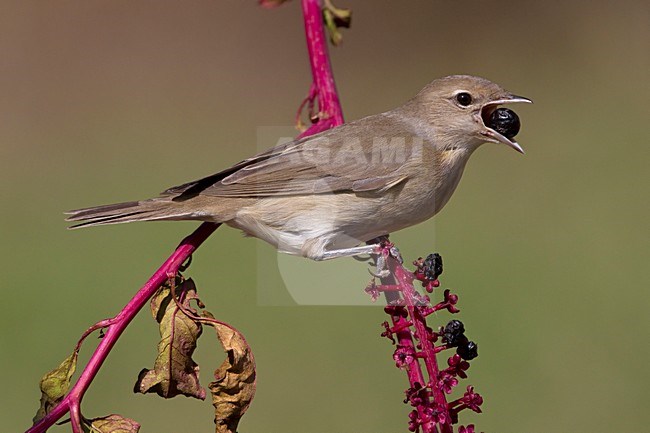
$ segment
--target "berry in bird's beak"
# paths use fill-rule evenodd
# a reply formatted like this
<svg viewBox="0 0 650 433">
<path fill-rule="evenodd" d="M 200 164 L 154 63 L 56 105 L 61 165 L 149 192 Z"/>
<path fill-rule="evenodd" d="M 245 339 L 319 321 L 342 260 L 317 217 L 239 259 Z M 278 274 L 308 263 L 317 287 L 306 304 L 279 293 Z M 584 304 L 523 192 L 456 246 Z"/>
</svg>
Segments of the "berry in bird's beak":
<svg viewBox="0 0 650 433">
<path fill-rule="evenodd" d="M 519 152 L 524 153 L 523 149 L 514 139 L 520 128 L 520 122 L 518 117 L 514 111 L 504 108 L 498 107 L 498 105 L 519 102 L 532 103 L 530 99 L 512 95 L 505 98 L 491 101 L 485 104 L 481 109 L 478 121 L 482 123 L 485 128 L 480 132 L 486 141 L 505 144 Z"/>
<path fill-rule="evenodd" d="M 488 120 L 486 126 L 490 127 L 510 140 L 516 136 L 520 129 L 521 124 L 519 118 L 515 112 L 506 108 L 498 108 L 493 111 Z"/>
</svg>

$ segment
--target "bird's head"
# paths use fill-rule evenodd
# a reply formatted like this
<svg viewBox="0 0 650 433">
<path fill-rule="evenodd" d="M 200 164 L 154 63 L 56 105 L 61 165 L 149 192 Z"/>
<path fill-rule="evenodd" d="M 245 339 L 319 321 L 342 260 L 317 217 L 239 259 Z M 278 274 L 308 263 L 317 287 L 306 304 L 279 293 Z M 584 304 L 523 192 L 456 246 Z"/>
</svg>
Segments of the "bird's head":
<svg viewBox="0 0 650 433">
<path fill-rule="evenodd" d="M 426 86 L 414 99 L 403 107 L 409 110 L 416 110 L 418 118 L 423 119 L 433 130 L 436 145 L 444 149 L 461 148 L 474 149 L 484 142 L 503 143 L 523 154 L 523 148 L 513 139 L 519 130 L 519 119 L 513 111 L 498 107 L 499 105 L 519 102 L 532 103 L 530 99 L 512 94 L 491 81 L 478 77 L 466 75 L 454 75 L 435 80 Z"/>
</svg>

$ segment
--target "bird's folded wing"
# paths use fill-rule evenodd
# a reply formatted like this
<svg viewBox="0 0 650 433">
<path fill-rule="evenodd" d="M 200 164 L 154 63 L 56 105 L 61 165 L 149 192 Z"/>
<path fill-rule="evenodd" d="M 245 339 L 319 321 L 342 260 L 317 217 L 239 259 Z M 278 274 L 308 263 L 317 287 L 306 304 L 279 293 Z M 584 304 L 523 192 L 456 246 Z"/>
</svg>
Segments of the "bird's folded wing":
<svg viewBox="0 0 650 433">
<path fill-rule="evenodd" d="M 408 180 L 404 168 L 411 156 L 399 151 L 396 158 L 389 136 L 378 144 L 371 138 L 374 133 L 387 131 L 367 130 L 367 126 L 357 129 L 353 123 L 338 128 L 337 133 L 325 133 L 281 145 L 236 164 L 230 168 L 211 176 L 166 190 L 162 195 L 173 195 L 175 200 L 183 200 L 199 195 L 218 197 L 237 197 L 244 198 L 351 192 L 382 192 Z M 341 128 L 347 128 L 349 133 L 342 134 Z"/>
</svg>

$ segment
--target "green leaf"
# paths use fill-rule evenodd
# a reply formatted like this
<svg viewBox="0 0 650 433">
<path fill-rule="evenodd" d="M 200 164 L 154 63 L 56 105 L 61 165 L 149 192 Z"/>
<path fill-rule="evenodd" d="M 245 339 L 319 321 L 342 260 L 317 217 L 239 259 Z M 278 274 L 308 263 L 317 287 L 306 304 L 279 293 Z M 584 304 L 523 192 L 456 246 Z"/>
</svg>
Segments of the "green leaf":
<svg viewBox="0 0 650 433">
<path fill-rule="evenodd" d="M 207 392 L 199 385 L 199 366 L 193 361 L 192 356 L 202 329 L 201 324 L 185 314 L 173 300 L 170 285 L 166 284 L 159 289 L 152 299 L 151 304 L 152 313 L 158 322 L 161 339 L 158 345 L 158 354 L 152 370 L 143 369 L 140 373 L 133 392 L 147 393 L 154 392 L 165 398 L 170 398 L 180 394 L 204 400 Z M 196 313 L 190 305 L 191 300 L 196 300 L 201 305 L 196 293 L 196 287 L 191 279 L 182 281 L 177 277 L 176 282 L 181 284 L 175 289 L 176 296 L 180 298 L 180 302 L 184 309 Z"/>
<path fill-rule="evenodd" d="M 43 418 L 63 399 L 70 387 L 70 379 L 76 368 L 78 353 L 75 351 L 61 363 L 58 367 L 44 375 L 40 382 L 40 389 L 42 393 L 40 401 L 40 407 L 33 419 L 34 425 Z"/>
<path fill-rule="evenodd" d="M 214 373 L 215 381 L 209 384 L 215 413 L 216 433 L 235 433 L 240 419 L 247 410 L 254 397 L 256 388 L 256 379 L 255 362 L 251 349 L 242 335 L 232 328 L 215 322 L 203 322 L 214 327 L 227 356 L 223 363 Z M 212 315 L 204 310 L 203 316 L 209 319 L 213 319 Z"/>
<path fill-rule="evenodd" d="M 138 433 L 140 428 L 140 424 L 131 419 L 123 417 L 119 415 L 114 414 L 106 416 L 83 421 L 84 432 L 89 433 Z"/>
</svg>

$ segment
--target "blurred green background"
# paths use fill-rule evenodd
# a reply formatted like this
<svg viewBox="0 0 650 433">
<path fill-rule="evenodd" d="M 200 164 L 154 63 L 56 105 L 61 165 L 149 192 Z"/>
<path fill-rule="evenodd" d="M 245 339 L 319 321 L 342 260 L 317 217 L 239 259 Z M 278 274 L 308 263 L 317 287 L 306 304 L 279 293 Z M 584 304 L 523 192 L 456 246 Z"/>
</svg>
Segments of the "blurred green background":
<svg viewBox="0 0 650 433">
<path fill-rule="evenodd" d="M 353 119 L 398 106 L 434 77 L 455 73 L 482 75 L 536 101 L 534 106 L 517 106 L 523 124 L 519 139 L 527 153 L 524 157 L 502 146 L 486 145 L 475 154 L 452 201 L 436 219 L 392 236 L 408 260 L 435 250 L 442 253 L 446 266 L 441 283 L 460 294 L 461 319 L 480 346 L 480 357 L 472 363 L 469 380 L 485 398 L 484 415 L 464 414 L 462 422 L 475 422 L 481 431 L 505 433 L 647 431 L 650 300 L 646 270 L 648 255 L 648 142 L 650 46 L 650 4 L 646 1 L 563 1 L 337 0 L 337 5 L 354 9 L 353 25 L 342 46 L 331 51 L 346 118 Z M 61 212 L 74 208 L 154 196 L 164 188 L 215 172 L 256 152 L 259 126 L 289 126 L 310 81 L 298 1 L 270 11 L 259 8 L 256 1 L 4 1 L 0 5 L 0 174 L 2 201 L 0 220 L 3 307 L 0 315 L 1 431 L 20 432 L 27 428 L 38 405 L 38 379 L 67 355 L 83 330 L 94 321 L 113 315 L 196 223 L 149 223 L 66 232 Z M 190 272 L 211 312 L 242 330 L 253 348 L 258 366 L 258 396 L 239 427 L 242 432 L 406 432 L 405 374 L 394 368 L 391 345 L 379 336 L 384 315 L 378 307 L 260 306 L 258 288 L 281 293 L 284 289 L 274 262 L 255 263 L 259 251 L 274 259 L 266 247 L 230 229 L 219 230 L 197 253 Z M 147 311 L 140 314 L 115 348 L 83 403 L 86 417 L 118 413 L 142 422 L 142 432 L 207 432 L 213 430 L 211 403 L 137 395 L 130 391 L 140 369 L 153 363 L 158 334 Z M 223 356 L 206 334 L 197 355 L 206 385 Z M 449 316 L 440 314 L 432 323 L 445 324 Z M 347 290 L 363 291 L 356 281 Z"/>
</svg>

